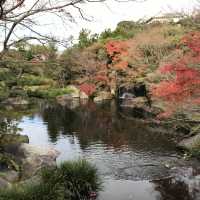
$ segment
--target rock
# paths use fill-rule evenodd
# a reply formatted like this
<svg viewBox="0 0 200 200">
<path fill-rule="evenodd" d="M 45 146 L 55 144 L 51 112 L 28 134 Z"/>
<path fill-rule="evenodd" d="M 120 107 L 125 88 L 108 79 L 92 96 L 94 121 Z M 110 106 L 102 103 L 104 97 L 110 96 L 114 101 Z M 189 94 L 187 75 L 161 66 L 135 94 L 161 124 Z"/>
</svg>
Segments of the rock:
<svg viewBox="0 0 200 200">
<path fill-rule="evenodd" d="M 71 91 L 69 92 L 71 93 L 62 95 L 56 97 L 57 102 L 62 105 L 67 105 L 68 102 L 73 100 L 76 99 L 82 98 L 83 99 L 87 99 L 88 97 L 85 93 L 81 92 L 76 86 L 70 85 L 68 87 L 67 85 L 67 90 Z"/>
<path fill-rule="evenodd" d="M 19 173 L 17 171 L 11 170 L 7 170 L 9 171 L 1 172 L 0 174 L 0 178 L 2 178 L 7 181 L 11 183 L 17 182 L 19 179 Z"/>
<path fill-rule="evenodd" d="M 80 96 L 80 91 L 77 87 L 73 85 L 69 85 L 68 87 L 67 85 L 67 90 L 71 91 L 70 92 L 70 94 L 68 94 L 72 97 L 70 98 L 79 98 Z"/>
<path fill-rule="evenodd" d="M 9 145 L 18 144 L 25 143 L 29 143 L 29 139 L 28 136 L 24 135 L 14 134 L 1 134 L 0 137 L 0 147 L 5 147 Z"/>
<path fill-rule="evenodd" d="M 10 187 L 11 185 L 9 182 L 2 178 L 0 178 L 0 187 L 1 189 Z"/>
<path fill-rule="evenodd" d="M 80 94 L 80 99 L 88 99 L 89 97 L 86 93 L 81 91 Z"/>
<path fill-rule="evenodd" d="M 9 96 L 13 98 L 16 97 L 14 98 L 19 97 L 27 97 L 27 92 L 22 88 L 24 87 L 17 86 L 13 86 L 10 91 L 10 92 Z"/>
<path fill-rule="evenodd" d="M 183 185 L 184 183 L 187 189 L 189 194 L 194 198 L 191 199 L 199 200 L 200 198 L 200 180 L 199 169 L 196 169 L 192 167 L 177 167 L 179 168 L 172 169 L 171 175 L 172 174 L 173 178 L 174 177 L 172 181 L 173 183 L 178 182 L 182 184 Z"/>
<path fill-rule="evenodd" d="M 3 101 L 2 104 L 6 104 L 16 106 L 28 105 L 30 103 L 28 101 L 20 97 L 12 97 L 14 98 L 9 98 Z"/>
<path fill-rule="evenodd" d="M 189 150 L 200 150 L 200 133 L 198 133 L 198 134 L 189 138 L 183 139 L 180 143 L 179 141 L 178 147 L 183 148 Z"/>
<path fill-rule="evenodd" d="M 25 157 L 22 162 L 22 179 L 26 179 L 36 175 L 39 170 L 44 167 L 48 167 L 55 166 L 56 164 L 56 158 L 58 157 L 59 153 L 59 152 L 54 149 L 50 147 L 41 147 L 35 146 L 28 144 L 21 144 L 20 149 L 24 154 Z"/>
<path fill-rule="evenodd" d="M 124 99 L 128 94 L 129 99 L 131 97 L 147 97 L 147 92 L 148 94 L 145 83 L 142 83 L 140 82 L 132 85 L 130 85 L 120 86 L 118 89 L 118 98 L 120 99 Z"/>
<path fill-rule="evenodd" d="M 111 93 L 110 92 L 102 91 L 101 93 L 100 91 L 94 99 L 94 102 L 101 102 L 105 100 L 111 100 L 113 97 Z"/>
<path fill-rule="evenodd" d="M 135 107 L 139 108 L 143 108 L 147 106 L 148 104 L 147 99 L 144 97 L 140 97 L 132 98 L 132 96 L 129 97 L 131 98 L 127 97 L 125 98 L 121 105 L 122 107 L 126 107 L 135 108 Z"/>
<path fill-rule="evenodd" d="M 67 102 L 65 101 L 73 100 L 73 98 L 71 94 L 64 94 L 66 95 L 61 95 L 57 97 L 56 98 L 57 102 L 62 104 L 63 103 Z"/>
</svg>

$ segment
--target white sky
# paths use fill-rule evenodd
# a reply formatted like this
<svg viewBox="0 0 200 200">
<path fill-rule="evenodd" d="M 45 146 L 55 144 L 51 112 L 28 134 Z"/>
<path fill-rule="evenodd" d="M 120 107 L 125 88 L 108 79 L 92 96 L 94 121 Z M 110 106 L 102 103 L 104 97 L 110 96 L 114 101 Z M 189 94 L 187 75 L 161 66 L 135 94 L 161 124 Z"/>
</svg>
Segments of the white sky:
<svg viewBox="0 0 200 200">
<path fill-rule="evenodd" d="M 81 7 L 85 13 L 85 16 L 92 20 L 89 22 L 82 19 L 77 10 L 71 7 L 68 8 L 68 11 L 75 17 L 76 23 L 68 23 L 68 20 L 65 20 L 66 24 L 65 25 L 56 17 L 52 15 L 38 15 L 35 17 L 37 21 L 44 25 L 38 27 L 37 31 L 44 34 L 53 35 L 65 39 L 72 35 L 77 38 L 81 29 L 84 28 L 88 29 L 92 31 L 92 33 L 99 33 L 108 28 L 110 28 L 113 30 L 120 21 L 129 20 L 137 20 L 145 17 L 146 18 L 159 15 L 163 13 L 176 12 L 183 12 L 190 13 L 196 6 L 197 0 L 142 0 L 137 0 L 141 2 L 130 1 L 122 2 L 120 3 L 114 0 L 107 0 L 104 2 L 96 3 L 92 3 L 82 4 Z M 19 30 L 20 35 L 29 35 L 30 33 L 23 30 Z M 33 0 L 29 0 L 30 2 Z"/>
<path fill-rule="evenodd" d="M 76 18 L 78 24 L 71 24 L 64 27 L 59 25 L 56 30 L 59 31 L 53 31 L 52 34 L 63 35 L 73 35 L 76 37 L 82 28 L 90 29 L 94 33 L 98 33 L 102 31 L 107 28 L 114 29 L 119 22 L 125 20 L 137 20 L 144 17 L 146 18 L 168 12 L 184 12 L 188 13 L 192 11 L 196 4 L 196 0 L 148 0 L 141 3 L 131 1 L 124 3 L 120 3 L 113 0 L 108 0 L 103 3 L 89 3 L 82 6 L 83 9 L 88 17 L 93 19 L 89 22 L 82 20 L 80 16 Z M 74 15 L 77 16 L 77 14 Z"/>
</svg>

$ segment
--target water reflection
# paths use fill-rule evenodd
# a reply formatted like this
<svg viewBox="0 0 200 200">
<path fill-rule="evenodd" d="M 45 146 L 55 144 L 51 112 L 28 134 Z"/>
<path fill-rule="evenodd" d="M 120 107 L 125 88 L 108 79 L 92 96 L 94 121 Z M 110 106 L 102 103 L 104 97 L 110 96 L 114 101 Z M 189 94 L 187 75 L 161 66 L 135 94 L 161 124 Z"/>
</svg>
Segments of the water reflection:
<svg viewBox="0 0 200 200">
<path fill-rule="evenodd" d="M 48 134 L 52 142 L 56 142 L 61 135 L 77 135 L 80 141 L 81 148 L 85 148 L 92 142 L 101 141 L 106 144 L 107 144 L 108 148 L 112 147 L 119 150 L 124 146 L 131 144 L 135 149 L 140 148 L 153 151 L 158 151 L 162 149 L 164 151 L 171 151 L 173 143 L 172 145 L 167 138 L 155 133 L 153 129 L 153 131 L 143 124 L 137 122 L 125 120 L 126 119 L 121 118 L 116 109 L 115 104 L 111 104 L 96 105 L 92 102 L 74 110 L 70 110 L 67 106 L 55 105 L 50 105 L 43 107 L 40 113 L 40 117 L 42 118 L 43 122 L 47 124 Z M 149 143 L 149 138 L 152 140 Z"/>
<path fill-rule="evenodd" d="M 148 180 L 162 179 L 170 175 L 170 170 L 165 167 L 166 162 L 175 162 L 179 159 L 176 153 L 174 143 L 156 128 L 149 127 L 147 124 L 136 121 L 124 119 L 118 112 L 118 110 L 114 102 L 98 105 L 91 102 L 70 110 L 68 106 L 63 106 L 56 104 L 49 104 L 41 105 L 37 111 L 28 116 L 24 116 L 20 122 L 19 126 L 23 129 L 22 133 L 28 135 L 30 139 L 30 143 L 40 145 L 51 145 L 61 152 L 58 162 L 70 159 L 76 159 L 80 157 L 84 157 L 93 163 L 97 166 L 101 175 L 106 179 L 105 184 L 105 191 L 101 193 L 100 200 L 130 200 L 128 199 L 141 200 L 195 200 L 182 182 L 173 181 L 172 179 L 165 179 L 162 181 L 155 181 L 149 182 Z"/>
</svg>

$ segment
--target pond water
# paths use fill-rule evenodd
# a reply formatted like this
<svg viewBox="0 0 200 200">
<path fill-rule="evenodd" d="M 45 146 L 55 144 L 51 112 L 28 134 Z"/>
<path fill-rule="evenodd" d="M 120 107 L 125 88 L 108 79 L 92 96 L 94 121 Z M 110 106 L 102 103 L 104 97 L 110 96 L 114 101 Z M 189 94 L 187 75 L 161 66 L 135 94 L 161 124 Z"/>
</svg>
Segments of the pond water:
<svg viewBox="0 0 200 200">
<path fill-rule="evenodd" d="M 29 136 L 30 144 L 46 146 L 52 146 L 61 153 L 57 160 L 58 163 L 67 160 L 72 160 L 80 158 L 84 158 L 96 165 L 104 181 L 104 189 L 99 195 L 98 200 L 192 200 L 197 198 L 188 192 L 187 186 L 181 183 L 175 183 L 169 178 L 165 178 L 171 176 L 170 171 L 166 166 L 169 162 L 178 163 L 180 157 L 177 153 L 173 141 L 162 132 L 159 127 L 151 127 L 143 122 L 125 118 L 121 116 L 115 102 L 106 103 L 97 105 L 90 102 L 72 109 L 67 106 L 63 106 L 56 104 L 42 104 L 30 114 L 24 114 L 19 121 L 19 127 L 22 129 L 21 134 L 25 134 Z"/>
</svg>

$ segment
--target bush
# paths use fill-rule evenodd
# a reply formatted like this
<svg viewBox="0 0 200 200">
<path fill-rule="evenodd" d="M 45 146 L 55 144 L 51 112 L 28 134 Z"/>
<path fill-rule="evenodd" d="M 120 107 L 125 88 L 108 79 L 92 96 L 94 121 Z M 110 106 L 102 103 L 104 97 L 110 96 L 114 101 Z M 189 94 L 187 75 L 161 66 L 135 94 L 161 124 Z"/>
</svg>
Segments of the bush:
<svg viewBox="0 0 200 200">
<path fill-rule="evenodd" d="M 23 86 L 28 85 L 26 86 L 41 85 L 53 85 L 53 80 L 45 78 L 45 77 L 30 75 L 26 74 L 28 75 L 23 75 L 18 81 L 18 85 L 22 85 Z"/>
<path fill-rule="evenodd" d="M 163 58 L 164 57 L 168 55 L 173 48 L 174 50 L 174 46 L 170 44 L 166 43 L 166 44 L 157 45 L 153 44 L 147 44 L 139 46 L 139 48 L 142 53 L 144 57 L 145 63 L 148 64 L 159 64 L 159 63 Z"/>
<path fill-rule="evenodd" d="M 32 86 L 34 87 L 30 87 L 26 88 L 28 96 L 30 97 L 43 98 L 54 98 L 60 95 L 69 94 L 72 92 L 70 89 L 66 88 L 52 88 L 40 86 L 36 87 L 38 86 Z"/>
<path fill-rule="evenodd" d="M 41 182 L 37 184 L 16 186 L 16 187 L 9 189 L 0 191 L 0 200 L 60 200 L 72 200 L 85 199 L 89 199 L 90 193 L 93 192 L 97 192 L 100 190 L 101 182 L 99 178 L 97 173 L 97 169 L 86 161 L 84 160 L 77 161 L 69 161 L 62 164 L 58 167 L 52 168 L 51 169 L 47 168 L 43 169 L 41 173 Z"/>
</svg>

